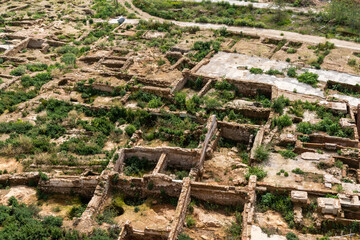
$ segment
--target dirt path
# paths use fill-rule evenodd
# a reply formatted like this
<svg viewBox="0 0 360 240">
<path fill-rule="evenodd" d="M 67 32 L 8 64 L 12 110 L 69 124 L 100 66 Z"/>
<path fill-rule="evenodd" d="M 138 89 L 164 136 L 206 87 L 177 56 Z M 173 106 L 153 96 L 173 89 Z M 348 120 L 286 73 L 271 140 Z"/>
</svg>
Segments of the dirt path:
<svg viewBox="0 0 360 240">
<path fill-rule="evenodd" d="M 347 41 L 335 39 L 328 39 L 324 37 L 308 35 L 304 35 L 299 33 L 284 31 L 269 29 L 264 29 L 245 27 L 229 26 L 221 24 L 208 24 L 189 22 L 183 22 L 171 20 L 176 25 L 182 27 L 186 27 L 197 26 L 204 30 L 215 29 L 213 30 L 219 29 L 223 27 L 227 27 L 228 31 L 236 33 L 243 33 L 249 35 L 259 36 L 262 38 L 277 38 L 281 39 L 284 38 L 288 40 L 288 41 L 301 42 L 315 45 L 321 43 L 323 43 L 327 41 L 335 44 L 336 47 L 341 48 L 349 49 L 355 51 L 360 51 L 360 44 L 358 43 Z M 151 19 L 161 21 L 166 21 L 161 18 L 153 16 L 145 12 L 140 9 L 135 7 L 131 1 L 121 0 L 119 2 L 126 7 L 130 13 L 136 13 L 138 17 L 148 20 Z M 127 8 L 125 5 L 125 1 L 131 4 L 131 8 Z"/>
</svg>

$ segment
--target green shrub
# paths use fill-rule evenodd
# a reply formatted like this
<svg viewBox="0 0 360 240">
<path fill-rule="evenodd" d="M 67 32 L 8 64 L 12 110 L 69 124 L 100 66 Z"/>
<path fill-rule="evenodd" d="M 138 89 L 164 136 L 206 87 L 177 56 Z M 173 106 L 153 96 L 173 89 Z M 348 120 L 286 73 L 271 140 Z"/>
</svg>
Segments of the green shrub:
<svg viewBox="0 0 360 240">
<path fill-rule="evenodd" d="M 299 132 L 306 134 L 311 134 L 314 128 L 312 124 L 308 122 L 301 122 L 297 125 L 297 129 L 295 129 Z"/>
<path fill-rule="evenodd" d="M 191 216 L 188 215 L 186 218 L 186 225 L 189 229 L 190 228 L 194 227 L 196 223 L 195 219 Z"/>
<path fill-rule="evenodd" d="M 151 108 L 157 108 L 161 107 L 164 103 L 162 102 L 160 97 L 158 97 L 151 99 L 149 102 L 148 107 Z"/>
<path fill-rule="evenodd" d="M 64 63 L 69 66 L 70 65 L 74 66 L 76 62 L 76 55 L 72 53 L 66 53 L 62 56 L 61 61 Z"/>
<path fill-rule="evenodd" d="M 267 193 L 257 198 L 259 199 L 258 207 L 263 211 L 266 211 L 270 209 L 279 212 L 284 218 L 291 228 L 294 227 L 294 219 L 293 204 L 290 197 L 291 196 L 277 195 L 271 193 Z"/>
<path fill-rule="evenodd" d="M 282 95 L 276 99 L 274 99 L 271 107 L 278 113 L 281 114 L 283 113 L 283 110 L 285 106 L 289 106 L 290 104 L 290 102 L 288 98 L 286 98 Z"/>
<path fill-rule="evenodd" d="M 131 137 L 134 133 L 135 133 L 136 129 L 134 125 L 128 125 L 125 129 L 126 134 Z"/>
<path fill-rule="evenodd" d="M 256 160 L 256 161 L 260 162 L 267 161 L 269 159 L 270 153 L 267 147 L 268 146 L 261 145 L 259 146 L 255 149 L 255 156 L 254 156 Z"/>
<path fill-rule="evenodd" d="M 194 240 L 186 234 L 185 233 L 181 233 L 181 235 L 180 233 L 177 239 L 178 240 Z"/>
<path fill-rule="evenodd" d="M 294 159 L 297 155 L 297 154 L 290 150 L 287 150 L 283 151 L 279 151 L 279 152 L 284 158 L 289 159 L 287 158 Z"/>
<path fill-rule="evenodd" d="M 290 68 L 289 68 L 287 72 L 287 76 L 294 78 L 297 76 L 296 69 L 297 68 L 292 67 Z"/>
<path fill-rule="evenodd" d="M 250 70 L 250 73 L 255 74 L 262 74 L 263 72 L 264 71 L 260 68 L 253 68 L 253 66 Z"/>
<path fill-rule="evenodd" d="M 27 70 L 31 71 L 32 72 L 43 71 L 48 69 L 48 65 L 47 64 L 39 63 L 35 63 L 33 64 L 27 64 L 26 66 Z"/>
<path fill-rule="evenodd" d="M 273 127 L 277 126 L 279 130 L 281 130 L 285 127 L 290 126 L 293 124 L 292 119 L 286 114 L 284 115 L 283 115 L 277 118 L 273 119 L 272 126 Z"/>
<path fill-rule="evenodd" d="M 293 54 L 297 52 L 297 50 L 293 48 L 288 48 L 286 52 L 289 54 Z"/>
<path fill-rule="evenodd" d="M 286 234 L 286 239 L 289 240 L 298 240 L 300 239 L 296 236 L 297 235 L 291 232 L 290 232 Z"/>
<path fill-rule="evenodd" d="M 265 74 L 272 75 L 284 75 L 284 73 L 278 70 L 275 70 L 271 69 L 267 71 L 266 70 Z"/>
<path fill-rule="evenodd" d="M 145 158 L 139 158 L 135 156 L 131 157 L 124 160 L 125 164 L 124 172 L 126 176 L 141 176 L 147 171 L 148 171 L 153 168 L 153 164 L 152 164 Z M 153 183 L 149 183 L 148 189 L 149 187 L 152 188 L 148 190 L 152 190 L 154 186 L 154 184 Z"/>
<path fill-rule="evenodd" d="M 309 72 L 305 72 L 305 73 L 300 74 L 302 75 L 297 76 L 298 81 L 301 82 L 308 84 L 314 87 L 317 87 L 317 83 L 319 82 L 318 79 L 318 74 L 313 73 Z"/>
<path fill-rule="evenodd" d="M 260 167 L 254 166 L 256 167 L 249 167 L 249 171 L 248 172 L 245 176 L 246 179 L 249 180 L 249 178 L 251 175 L 255 175 L 257 176 L 257 180 L 261 181 L 261 180 L 267 176 L 267 172 L 265 171 Z"/>
<path fill-rule="evenodd" d="M 39 175 L 41 180 L 44 181 L 48 181 L 49 179 L 49 177 L 45 174 L 40 171 L 39 170 Z"/>
<path fill-rule="evenodd" d="M 242 217 L 241 213 L 236 211 L 235 214 L 235 221 L 232 222 L 230 226 L 226 229 L 226 232 L 232 237 L 231 239 L 235 238 L 236 240 L 240 235 L 241 237 L 242 227 Z M 226 239 L 228 239 L 227 237 Z"/>
<path fill-rule="evenodd" d="M 304 174 L 304 170 L 303 172 L 300 168 L 295 168 L 297 169 L 293 169 L 292 172 L 296 174 Z"/>
<path fill-rule="evenodd" d="M 126 8 L 118 3 L 117 4 L 110 0 L 95 0 L 94 3 L 94 5 L 92 7 L 96 12 L 94 16 L 95 18 L 99 18 L 106 19 L 111 17 L 127 15 L 127 11 Z"/>
<path fill-rule="evenodd" d="M 20 76 L 24 75 L 26 71 L 26 67 L 22 65 L 23 66 L 20 66 L 16 68 L 10 72 L 10 75 L 16 76 Z"/>
</svg>

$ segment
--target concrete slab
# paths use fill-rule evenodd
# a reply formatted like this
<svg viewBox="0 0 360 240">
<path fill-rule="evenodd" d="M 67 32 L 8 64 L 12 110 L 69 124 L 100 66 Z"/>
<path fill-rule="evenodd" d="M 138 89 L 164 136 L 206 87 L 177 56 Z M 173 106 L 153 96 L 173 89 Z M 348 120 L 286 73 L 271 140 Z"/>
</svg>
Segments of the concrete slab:
<svg viewBox="0 0 360 240">
<path fill-rule="evenodd" d="M 333 110 L 337 112 L 344 113 L 346 114 L 347 112 L 347 107 L 346 103 L 340 102 L 334 102 L 324 101 L 320 101 L 320 105 L 322 105 Z"/>
<path fill-rule="evenodd" d="M 341 99 L 348 101 L 349 105 L 353 107 L 357 107 L 360 103 L 360 99 L 355 97 L 345 95 L 337 94 L 333 94 L 332 96 L 336 98 Z"/>
<path fill-rule="evenodd" d="M 286 237 L 278 235 L 273 234 L 275 235 L 268 236 L 266 233 L 262 232 L 261 228 L 257 226 L 253 225 L 252 224 L 251 231 L 251 240 L 282 240 L 286 240 Z"/>
<path fill-rule="evenodd" d="M 209 63 L 201 67 L 196 73 L 212 77 L 222 77 L 234 79 L 265 83 L 275 85 L 280 89 L 292 92 L 295 91 L 298 93 L 321 97 L 325 97 L 323 91 L 306 84 L 298 82 L 296 78 L 282 77 L 282 78 L 265 74 L 252 74 L 246 69 L 255 68 L 260 68 L 266 71 L 271 69 L 285 72 L 291 65 L 287 62 L 272 60 L 254 56 L 249 56 L 242 54 L 219 52 L 212 58 L 211 58 Z"/>
</svg>

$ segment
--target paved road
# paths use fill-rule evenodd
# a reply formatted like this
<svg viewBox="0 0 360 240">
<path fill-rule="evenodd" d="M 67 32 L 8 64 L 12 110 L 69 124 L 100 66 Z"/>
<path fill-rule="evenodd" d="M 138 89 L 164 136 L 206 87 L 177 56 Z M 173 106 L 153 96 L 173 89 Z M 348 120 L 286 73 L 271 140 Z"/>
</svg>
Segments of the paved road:
<svg viewBox="0 0 360 240">
<path fill-rule="evenodd" d="M 236 33 L 242 33 L 250 35 L 254 35 L 259 36 L 265 38 L 285 38 L 289 41 L 301 42 L 315 45 L 321 43 L 328 41 L 335 44 L 336 47 L 341 48 L 349 49 L 355 51 L 360 51 L 360 43 L 335 39 L 328 39 L 324 37 L 309 35 L 304 35 L 299 33 L 284 31 L 269 29 L 254 28 L 233 26 L 228 26 L 220 24 L 208 24 L 189 22 L 171 21 L 176 25 L 182 27 L 198 26 L 200 29 L 205 30 L 213 29 L 215 30 L 220 28 L 225 27 L 231 32 Z M 147 20 L 152 19 L 160 21 L 165 21 L 164 19 L 153 16 L 149 14 L 134 6 L 131 1 L 125 0 L 120 0 L 120 2 L 126 7 L 124 3 L 126 1 L 131 4 L 131 8 L 127 8 L 129 12 L 136 12 L 137 16 Z M 280 35 L 283 34 L 283 36 Z"/>
</svg>

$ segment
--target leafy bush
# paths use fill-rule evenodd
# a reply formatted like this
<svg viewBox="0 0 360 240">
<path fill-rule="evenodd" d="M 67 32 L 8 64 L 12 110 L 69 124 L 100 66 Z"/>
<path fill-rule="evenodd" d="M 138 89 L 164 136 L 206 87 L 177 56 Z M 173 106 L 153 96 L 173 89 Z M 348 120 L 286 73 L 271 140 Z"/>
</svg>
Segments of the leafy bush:
<svg viewBox="0 0 360 240">
<path fill-rule="evenodd" d="M 275 70 L 271 69 L 267 71 L 266 70 L 265 74 L 272 75 L 284 75 L 284 73 L 278 70 Z"/>
<path fill-rule="evenodd" d="M 289 240 L 298 240 L 300 239 L 296 236 L 297 235 L 291 232 L 290 232 L 286 234 L 286 239 Z"/>
<path fill-rule="evenodd" d="M 26 66 L 27 70 L 31 71 L 32 72 L 43 71 L 48 69 L 48 65 L 47 64 L 39 63 L 35 63 L 33 64 L 27 64 Z"/>
<path fill-rule="evenodd" d="M 193 56 L 193 59 L 196 61 L 200 61 L 213 50 L 216 52 L 218 52 L 220 48 L 220 42 L 216 41 L 209 41 L 205 42 L 201 41 L 198 41 L 194 43 L 193 50 L 199 51 Z"/>
<path fill-rule="evenodd" d="M 276 195 L 271 193 L 267 193 L 258 198 L 260 201 L 258 205 L 261 210 L 266 211 L 270 209 L 279 212 L 284 218 L 291 228 L 294 227 L 294 218 L 293 205 L 290 196 L 278 195 Z"/>
<path fill-rule="evenodd" d="M 267 176 L 267 172 L 265 171 L 260 167 L 254 166 L 256 167 L 250 167 L 248 172 L 245 176 L 246 179 L 249 180 L 249 178 L 251 175 L 255 175 L 257 176 L 257 180 L 261 181 L 261 180 Z"/>
<path fill-rule="evenodd" d="M 125 129 L 126 134 L 131 137 L 134 133 L 135 133 L 136 129 L 134 125 L 128 125 Z"/>
<path fill-rule="evenodd" d="M 195 219 L 191 216 L 187 216 L 186 219 L 186 225 L 189 229 L 190 228 L 194 227 L 196 223 Z"/>
<path fill-rule="evenodd" d="M 145 172 L 151 170 L 154 165 L 149 162 L 148 159 L 144 158 L 139 158 L 135 156 L 128 158 L 125 159 L 125 165 L 124 172 L 126 176 L 142 176 Z"/>
<path fill-rule="evenodd" d="M 292 172 L 296 174 L 304 174 L 304 170 L 303 172 L 300 168 L 295 168 L 297 169 L 293 169 Z"/>
<path fill-rule="evenodd" d="M 181 235 L 180 233 L 177 239 L 178 240 L 194 240 L 186 234 L 185 233 L 181 233 Z"/>
<path fill-rule="evenodd" d="M 24 75 L 26 76 L 21 77 L 21 84 L 26 88 L 31 87 L 29 86 L 34 86 L 38 89 L 40 89 L 42 86 L 43 85 L 53 79 L 50 73 L 48 72 L 45 73 L 39 73 L 34 76 L 35 77 L 31 77 L 28 75 Z"/>
<path fill-rule="evenodd" d="M 287 72 L 287 76 L 294 78 L 297 76 L 296 69 L 297 68 L 292 67 L 290 68 L 289 68 Z"/>
<path fill-rule="evenodd" d="M 76 62 L 76 55 L 72 53 L 66 53 L 62 56 L 61 61 L 67 65 L 71 65 L 74 66 Z"/>
<path fill-rule="evenodd" d="M 317 87 L 317 83 L 319 82 L 318 79 L 318 74 L 313 73 L 309 72 L 305 72 L 305 73 L 300 74 L 302 75 L 297 76 L 298 81 L 301 82 L 308 84 L 314 87 Z"/>
<path fill-rule="evenodd" d="M 280 114 L 284 113 L 283 112 L 283 110 L 285 106 L 289 106 L 290 102 L 291 101 L 287 98 L 286 98 L 282 95 L 278 98 L 273 100 L 272 106 L 271 106 L 275 111 L 276 112 Z"/>
<path fill-rule="evenodd" d="M 15 109 L 15 105 L 20 104 L 18 103 L 24 102 L 35 97 L 37 95 L 35 91 L 27 91 L 29 92 L 19 91 L 16 92 L 12 91 L 1 91 L 0 89 L 0 114 L 2 114 L 5 110 L 14 111 Z"/>
<path fill-rule="evenodd" d="M 255 74 L 262 74 L 263 72 L 264 71 L 260 68 L 253 68 L 253 66 L 250 70 L 250 73 Z"/>
<path fill-rule="evenodd" d="M 235 221 L 231 223 L 231 224 L 226 231 L 230 236 L 235 238 L 235 239 L 241 236 L 242 228 L 242 217 L 241 213 L 236 211 L 235 214 Z"/>
<path fill-rule="evenodd" d="M 94 3 L 95 3 L 92 8 L 96 11 L 95 15 L 94 16 L 95 18 L 99 18 L 106 19 L 110 17 L 120 16 L 127 15 L 127 11 L 125 7 L 124 7 L 118 3 L 114 3 L 113 1 L 109 0 L 95 0 Z"/>
<path fill-rule="evenodd" d="M 268 146 L 261 145 L 259 146 L 255 149 L 255 156 L 254 156 L 257 161 L 260 162 L 267 161 L 269 158 L 270 153 L 267 147 Z"/>
<path fill-rule="evenodd" d="M 313 125 L 311 123 L 307 122 L 301 122 L 297 125 L 297 129 L 295 129 L 299 132 L 306 134 L 311 134 L 313 130 Z"/>
<path fill-rule="evenodd" d="M 280 154 L 285 158 L 289 158 L 294 159 L 297 155 L 297 154 L 290 150 L 286 150 L 284 151 L 279 151 Z"/>
<path fill-rule="evenodd" d="M 16 68 L 10 72 L 10 75 L 16 76 L 20 76 L 24 75 L 26 71 L 26 67 L 24 66 L 20 66 Z"/>
<path fill-rule="evenodd" d="M 274 119 L 272 123 L 272 127 L 278 126 L 278 129 L 281 130 L 285 127 L 293 125 L 291 124 L 293 123 L 291 118 L 286 114 L 284 115 L 283 115 L 277 118 L 274 118 Z"/>
<path fill-rule="evenodd" d="M 164 104 L 161 100 L 161 98 L 159 97 L 158 97 L 151 99 L 149 102 L 148 107 L 151 108 L 158 108 Z"/>
</svg>

